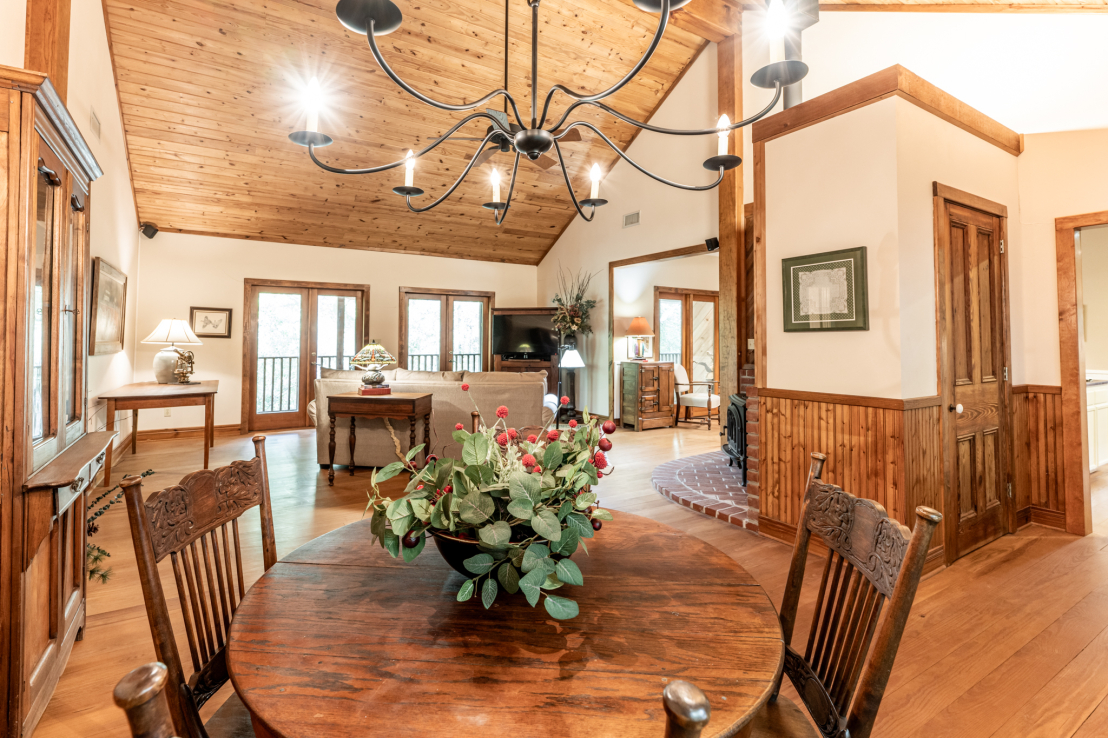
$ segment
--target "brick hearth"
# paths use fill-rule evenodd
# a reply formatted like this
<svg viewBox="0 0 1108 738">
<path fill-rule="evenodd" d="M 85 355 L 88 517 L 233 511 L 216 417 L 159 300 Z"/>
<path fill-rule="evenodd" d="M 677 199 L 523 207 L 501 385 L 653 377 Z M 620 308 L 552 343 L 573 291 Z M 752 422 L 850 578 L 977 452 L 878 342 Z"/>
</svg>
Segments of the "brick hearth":
<svg viewBox="0 0 1108 738">
<path fill-rule="evenodd" d="M 741 469 L 737 466 L 728 467 L 728 458 L 723 452 L 713 452 L 667 462 L 657 467 L 652 473 L 652 484 L 655 490 L 670 500 L 694 510 L 756 532 L 758 528 L 758 509 L 750 506 L 746 489 L 741 484 Z"/>
</svg>

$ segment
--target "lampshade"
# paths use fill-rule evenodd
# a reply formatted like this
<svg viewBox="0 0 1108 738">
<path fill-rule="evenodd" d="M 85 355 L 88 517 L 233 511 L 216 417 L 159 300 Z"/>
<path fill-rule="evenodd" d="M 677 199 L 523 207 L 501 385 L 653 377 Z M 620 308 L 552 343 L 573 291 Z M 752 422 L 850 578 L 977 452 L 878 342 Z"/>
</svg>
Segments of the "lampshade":
<svg viewBox="0 0 1108 738">
<path fill-rule="evenodd" d="M 654 336 L 654 333 L 644 317 L 634 317 L 626 332 L 626 336 Z"/>
<path fill-rule="evenodd" d="M 360 350 L 350 361 L 351 365 L 355 367 L 364 369 L 371 368 L 380 368 L 396 362 L 396 359 L 380 344 L 374 339 Z"/>
<path fill-rule="evenodd" d="M 574 348 L 570 348 L 565 351 L 560 360 L 560 368 L 570 369 L 583 368 L 586 366 L 579 352 Z"/>
<path fill-rule="evenodd" d="M 159 324 L 141 343 L 148 344 L 171 344 L 194 345 L 203 345 L 191 328 L 187 321 L 178 319 L 164 319 Z"/>
</svg>

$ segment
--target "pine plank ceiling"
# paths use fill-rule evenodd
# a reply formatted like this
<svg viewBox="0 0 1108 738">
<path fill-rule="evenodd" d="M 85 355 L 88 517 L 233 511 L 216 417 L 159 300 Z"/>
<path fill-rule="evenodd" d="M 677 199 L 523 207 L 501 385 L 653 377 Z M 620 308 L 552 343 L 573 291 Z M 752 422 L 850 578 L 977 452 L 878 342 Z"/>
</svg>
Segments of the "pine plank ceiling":
<svg viewBox="0 0 1108 738">
<path fill-rule="evenodd" d="M 451 198 L 429 213 L 412 214 L 390 188 L 402 183 L 402 168 L 375 175 L 345 176 L 322 171 L 286 135 L 305 126 L 300 89 L 315 74 L 327 92 L 327 108 L 320 125 L 336 142 L 320 152 L 321 160 L 342 167 L 380 166 L 426 144 L 463 116 L 425 106 L 399 89 L 376 65 L 364 37 L 347 31 L 335 18 L 333 0 L 103 0 L 139 219 L 170 231 L 258 240 L 530 264 L 538 264 L 575 215 L 558 167 L 545 171 L 522 160 L 512 210 L 499 228 L 481 204 L 490 198 L 489 168 L 509 173 L 512 159 L 504 153 L 471 174 Z M 398 32 L 378 39 L 384 55 L 403 78 L 419 90 L 448 103 L 474 100 L 502 85 L 504 3 L 498 0 L 399 0 L 406 19 Z M 641 12 L 629 3 L 606 0 L 545 0 L 540 8 L 539 89 L 543 94 L 555 82 L 583 91 L 601 91 L 618 80 L 633 66 L 651 40 L 659 16 Z M 672 24 L 651 61 L 635 79 L 608 102 L 638 120 L 647 119 L 705 43 L 704 39 Z M 529 106 L 530 12 L 524 0 L 510 0 L 509 88 L 522 111 Z M 449 141 L 418 162 L 415 183 L 433 197 L 443 192 L 462 170 L 478 143 Z M 606 170 L 617 157 L 587 131 L 584 140 L 562 146 L 579 198 L 587 195 L 587 171 L 595 160 Z M 596 121 L 622 149 L 631 141 L 635 129 L 608 117 L 585 113 L 578 117 Z M 475 120 L 460 135 L 484 136 L 485 124 Z M 554 110 L 560 115 L 568 100 L 560 95 Z"/>
</svg>

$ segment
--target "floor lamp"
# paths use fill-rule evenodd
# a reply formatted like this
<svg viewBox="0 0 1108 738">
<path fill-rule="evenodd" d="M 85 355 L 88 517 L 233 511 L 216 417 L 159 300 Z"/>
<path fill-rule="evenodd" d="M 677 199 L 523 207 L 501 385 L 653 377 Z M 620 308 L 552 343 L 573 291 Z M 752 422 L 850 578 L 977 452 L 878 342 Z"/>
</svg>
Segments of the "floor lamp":
<svg viewBox="0 0 1108 738">
<path fill-rule="evenodd" d="M 568 347 L 563 353 L 559 363 L 559 367 L 568 371 L 568 383 L 569 389 L 567 393 L 570 400 L 569 404 L 563 408 L 559 408 L 559 416 L 557 420 L 560 424 L 561 415 L 563 411 L 568 412 L 571 418 L 575 418 L 577 413 L 576 406 L 576 390 L 575 373 L 577 369 L 586 367 L 580 354 L 576 348 L 572 347 Z"/>
</svg>

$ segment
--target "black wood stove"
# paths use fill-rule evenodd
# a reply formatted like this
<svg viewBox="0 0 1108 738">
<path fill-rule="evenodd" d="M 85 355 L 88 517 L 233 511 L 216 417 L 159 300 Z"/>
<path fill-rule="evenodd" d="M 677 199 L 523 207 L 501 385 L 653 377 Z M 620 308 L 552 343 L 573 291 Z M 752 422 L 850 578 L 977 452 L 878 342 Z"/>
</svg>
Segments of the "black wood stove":
<svg viewBox="0 0 1108 738">
<path fill-rule="evenodd" d="M 726 430 L 720 434 L 725 439 L 721 449 L 729 456 L 729 467 L 737 461 L 742 471 L 742 483 L 744 487 L 747 483 L 747 464 L 746 460 L 747 448 L 746 415 L 746 397 L 736 394 L 731 394 L 727 411 Z"/>
</svg>

